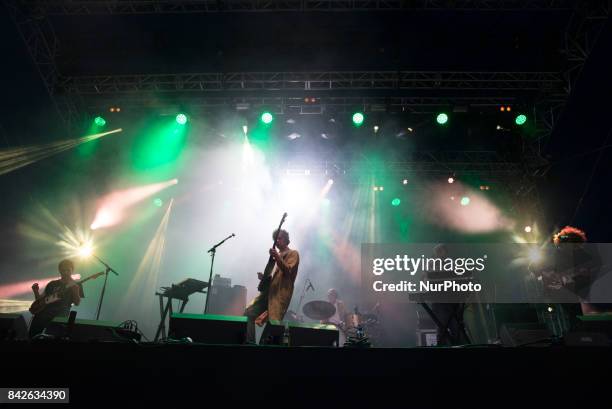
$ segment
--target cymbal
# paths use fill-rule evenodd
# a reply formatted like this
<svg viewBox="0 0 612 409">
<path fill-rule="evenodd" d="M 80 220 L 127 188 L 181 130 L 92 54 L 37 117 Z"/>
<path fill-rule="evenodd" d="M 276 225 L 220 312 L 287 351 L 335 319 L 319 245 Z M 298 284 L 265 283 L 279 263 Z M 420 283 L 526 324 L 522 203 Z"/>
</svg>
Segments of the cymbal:
<svg viewBox="0 0 612 409">
<path fill-rule="evenodd" d="M 304 305 L 303 310 L 304 315 L 311 319 L 316 320 L 327 320 L 335 314 L 336 310 L 334 305 L 326 301 L 318 300 L 309 302 Z"/>
</svg>

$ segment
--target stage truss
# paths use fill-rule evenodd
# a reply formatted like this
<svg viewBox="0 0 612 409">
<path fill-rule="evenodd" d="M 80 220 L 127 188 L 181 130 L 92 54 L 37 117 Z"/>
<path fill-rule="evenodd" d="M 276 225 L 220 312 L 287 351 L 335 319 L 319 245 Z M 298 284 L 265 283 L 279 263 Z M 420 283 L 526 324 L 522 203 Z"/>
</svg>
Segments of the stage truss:
<svg viewBox="0 0 612 409">
<path fill-rule="evenodd" d="M 415 161 L 393 161 L 388 164 L 392 171 L 446 172 L 450 169 L 464 173 L 475 172 L 497 176 L 509 175 L 522 182 L 518 191 L 521 195 L 534 191 L 531 179 L 545 172 L 546 162 L 540 154 L 540 146 L 547 141 L 602 28 L 610 15 L 610 1 L 516 0 L 459 0 L 450 2 L 441 0 L 354 1 L 326 0 L 317 1 L 207 0 L 122 0 L 7 0 L 6 5 L 38 70 L 51 98 L 68 129 L 72 130 L 87 115 L 115 105 L 139 109 L 186 106 L 193 110 L 253 108 L 266 107 L 278 113 L 319 114 L 331 111 L 347 112 L 356 108 L 369 112 L 408 112 L 414 114 L 429 114 L 445 109 L 524 103 L 529 98 L 537 135 L 524 149 L 524 156 L 520 163 L 508 163 L 492 156 L 484 159 L 473 154 L 456 158 L 441 158 L 432 153 Z M 531 10 L 539 12 L 572 12 L 564 36 L 565 68 L 559 72 L 353 71 L 345 72 L 261 72 L 144 74 L 96 76 L 65 76 L 58 70 L 57 61 L 62 48 L 49 17 L 59 15 L 90 15 L 246 12 L 349 12 L 414 10 L 432 12 L 451 9 L 481 12 Z M 323 170 L 351 169 L 347 164 L 321 164 Z M 315 103 L 305 101 L 305 97 L 315 97 Z"/>
</svg>

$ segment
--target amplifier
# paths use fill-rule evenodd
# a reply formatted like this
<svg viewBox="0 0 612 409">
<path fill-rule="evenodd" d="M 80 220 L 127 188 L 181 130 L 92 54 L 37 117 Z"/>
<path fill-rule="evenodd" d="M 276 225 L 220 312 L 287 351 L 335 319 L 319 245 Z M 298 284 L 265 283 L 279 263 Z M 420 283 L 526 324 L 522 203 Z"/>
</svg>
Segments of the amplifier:
<svg viewBox="0 0 612 409">
<path fill-rule="evenodd" d="M 247 317 L 241 316 L 230 316 L 206 314 L 195 314 L 173 313 L 170 318 L 169 338 L 180 339 L 189 337 L 195 342 L 214 344 L 243 344 L 246 339 Z"/>
<path fill-rule="evenodd" d="M 239 316 L 243 315 L 246 307 L 247 297 L 247 291 L 246 287 L 238 285 L 231 287 L 217 284 L 218 279 L 215 279 L 214 284 L 210 289 L 210 299 L 207 312 L 209 314 L 222 315 Z"/>
<path fill-rule="evenodd" d="M 71 341 L 80 342 L 118 342 L 135 340 L 140 342 L 141 336 L 139 333 L 129 330 L 120 327 L 121 323 L 117 322 L 76 319 L 73 326 L 69 337 Z M 68 329 L 68 317 L 56 317 L 47 327 L 45 333 L 58 337 L 65 337 Z"/>
<path fill-rule="evenodd" d="M 510 346 L 514 347 L 531 345 L 548 346 L 550 342 L 552 335 L 551 331 L 539 324 L 535 323 L 506 323 L 501 326 L 500 333 L 501 340 L 504 346 Z"/>
<path fill-rule="evenodd" d="M 261 339 L 260 344 L 275 345 L 280 345 L 284 334 L 285 324 L 288 324 L 289 330 L 289 342 L 290 346 L 325 346 L 327 347 L 339 345 L 339 330 L 333 325 L 313 323 L 302 323 L 274 320 L 270 320 L 264 329 Z"/>
<path fill-rule="evenodd" d="M 4 314 L 0 314 L 0 340 L 12 340 L 27 339 L 28 337 L 27 324 L 26 326 L 25 318 L 20 314 L 6 314 L 2 313 Z"/>
</svg>

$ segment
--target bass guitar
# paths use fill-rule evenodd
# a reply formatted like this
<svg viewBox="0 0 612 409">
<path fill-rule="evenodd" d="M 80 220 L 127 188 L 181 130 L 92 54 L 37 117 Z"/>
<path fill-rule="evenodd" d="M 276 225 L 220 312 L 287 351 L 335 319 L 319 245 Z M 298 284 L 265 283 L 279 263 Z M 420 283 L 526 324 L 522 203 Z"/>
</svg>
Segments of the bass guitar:
<svg viewBox="0 0 612 409">
<path fill-rule="evenodd" d="M 275 262 L 274 257 L 270 256 L 263 273 L 263 275 L 258 286 L 258 290 L 261 294 L 263 296 L 267 298 L 268 293 L 271 282 L 272 277 L 271 277 L 273 270 L 275 266 Z M 287 217 L 287 213 L 284 213 L 277 229 L 274 234 L 273 241 L 273 247 L 276 245 L 278 234 Z"/>
<path fill-rule="evenodd" d="M 106 272 L 102 271 L 94 274 L 86 278 L 76 282 L 72 286 L 68 287 L 54 291 L 49 294 L 46 294 L 35 300 L 30 307 L 29 311 L 34 315 L 38 314 L 46 308 L 47 306 L 56 302 L 63 298 L 66 292 L 75 285 L 79 285 L 89 280 L 94 279 L 104 274 Z"/>
</svg>

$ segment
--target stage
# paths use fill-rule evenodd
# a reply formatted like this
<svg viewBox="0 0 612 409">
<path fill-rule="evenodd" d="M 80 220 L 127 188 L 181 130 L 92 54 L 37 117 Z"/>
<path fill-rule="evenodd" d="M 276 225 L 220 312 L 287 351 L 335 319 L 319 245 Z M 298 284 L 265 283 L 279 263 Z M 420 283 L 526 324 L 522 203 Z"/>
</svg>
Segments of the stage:
<svg viewBox="0 0 612 409">
<path fill-rule="evenodd" d="M 580 398 L 582 403 L 598 393 L 605 392 L 603 375 L 612 367 L 612 350 L 608 348 L 533 347 L 513 348 L 498 347 L 364 349 L 342 348 L 236 346 L 192 344 L 110 343 L 67 343 L 51 341 L 33 342 L 7 342 L 0 344 L 3 357 L 2 371 L 5 387 L 70 387 L 70 402 L 89 406 L 93 404 L 145 403 L 168 404 L 170 408 L 189 401 L 205 406 L 208 398 L 221 402 L 264 403 L 286 407 L 299 407 L 332 402 L 374 404 L 392 400 L 431 406 L 441 402 L 478 401 L 490 395 L 490 407 L 518 399 L 525 404 L 536 401 L 549 402 L 562 398 L 566 402 Z M 536 394 L 533 398 L 525 395 L 529 391 Z"/>
</svg>

